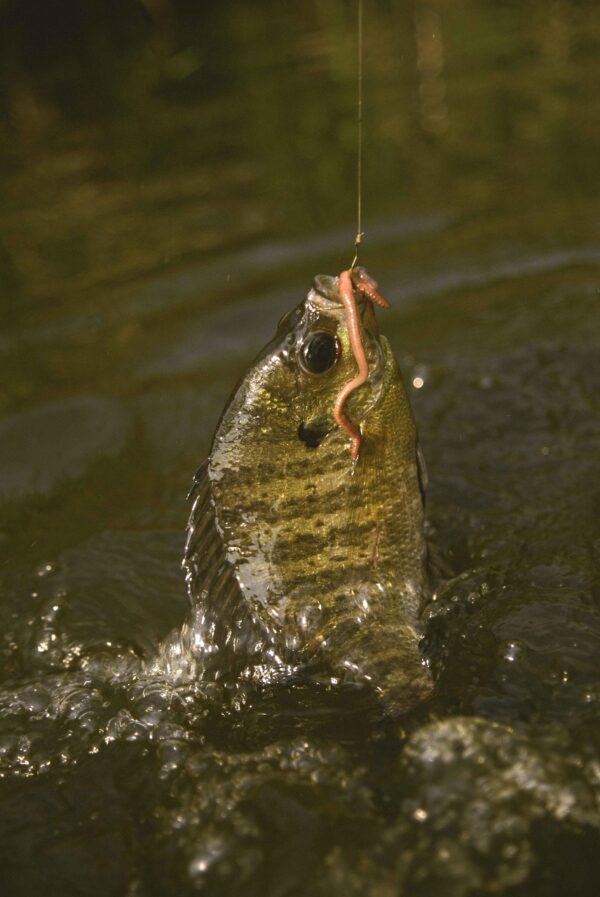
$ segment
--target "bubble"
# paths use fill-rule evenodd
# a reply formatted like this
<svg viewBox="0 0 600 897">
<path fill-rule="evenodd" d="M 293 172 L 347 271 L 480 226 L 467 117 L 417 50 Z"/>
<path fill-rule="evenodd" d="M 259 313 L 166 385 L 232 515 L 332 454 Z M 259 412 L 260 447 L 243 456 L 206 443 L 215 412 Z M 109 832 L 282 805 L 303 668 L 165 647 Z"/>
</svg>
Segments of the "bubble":
<svg viewBox="0 0 600 897">
<path fill-rule="evenodd" d="M 104 738 L 105 743 L 109 743 L 120 740 L 125 741 L 136 741 L 147 736 L 147 727 L 139 720 L 134 719 L 127 710 L 121 710 L 117 715 L 108 721 Z"/>
<path fill-rule="evenodd" d="M 159 747 L 158 754 L 161 766 L 160 774 L 162 779 L 163 778 L 184 766 L 186 760 L 189 755 L 189 746 L 181 740 L 172 740 L 167 742 L 163 742 Z"/>
<path fill-rule="evenodd" d="M 24 709 L 33 714 L 38 714 L 44 711 L 50 704 L 52 699 L 50 693 L 44 688 L 40 686 L 32 686 L 23 691 L 19 696 L 20 703 Z"/>
</svg>

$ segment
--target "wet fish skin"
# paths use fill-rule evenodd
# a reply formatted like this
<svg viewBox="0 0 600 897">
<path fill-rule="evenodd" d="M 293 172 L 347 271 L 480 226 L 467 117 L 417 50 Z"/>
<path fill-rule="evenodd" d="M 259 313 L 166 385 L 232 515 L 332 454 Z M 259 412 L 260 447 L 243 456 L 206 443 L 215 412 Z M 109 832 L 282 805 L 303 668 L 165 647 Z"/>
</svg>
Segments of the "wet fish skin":
<svg viewBox="0 0 600 897">
<path fill-rule="evenodd" d="M 359 460 L 353 466 L 346 436 L 334 422 L 333 410 L 337 394 L 356 372 L 344 310 L 337 297 L 338 279 L 320 276 L 305 301 L 281 321 L 275 337 L 259 356 L 233 393 L 217 428 L 209 458 L 197 480 L 185 559 L 193 611 L 185 631 L 185 651 L 194 653 L 199 674 L 207 677 L 269 680 L 309 671 L 342 682 L 370 682 L 392 712 L 403 712 L 431 694 L 431 679 L 419 652 L 419 616 L 427 591 L 426 556 L 415 422 L 394 356 L 387 340 L 379 334 L 371 304 L 357 297 L 369 367 L 369 380 L 348 400 L 347 413 L 361 427 L 363 438 Z M 339 358 L 330 371 L 320 374 L 307 373 L 300 361 L 304 341 L 318 330 L 333 334 L 339 342 Z"/>
</svg>

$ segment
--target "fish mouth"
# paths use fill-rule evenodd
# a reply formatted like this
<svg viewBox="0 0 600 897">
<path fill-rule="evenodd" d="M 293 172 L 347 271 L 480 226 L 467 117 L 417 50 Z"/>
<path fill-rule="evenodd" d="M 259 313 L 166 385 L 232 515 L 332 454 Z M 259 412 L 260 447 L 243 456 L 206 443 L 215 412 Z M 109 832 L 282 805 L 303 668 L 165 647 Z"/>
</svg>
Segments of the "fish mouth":
<svg viewBox="0 0 600 897">
<path fill-rule="evenodd" d="M 301 441 L 305 443 L 308 448 L 318 448 L 319 446 L 332 429 L 328 423 L 316 423 L 306 424 L 303 420 L 299 426 L 297 431 L 298 437 Z"/>
<path fill-rule="evenodd" d="M 333 277 L 329 275 L 317 275 L 313 280 L 313 289 L 323 297 L 340 305 L 339 290 L 339 277 Z"/>
</svg>

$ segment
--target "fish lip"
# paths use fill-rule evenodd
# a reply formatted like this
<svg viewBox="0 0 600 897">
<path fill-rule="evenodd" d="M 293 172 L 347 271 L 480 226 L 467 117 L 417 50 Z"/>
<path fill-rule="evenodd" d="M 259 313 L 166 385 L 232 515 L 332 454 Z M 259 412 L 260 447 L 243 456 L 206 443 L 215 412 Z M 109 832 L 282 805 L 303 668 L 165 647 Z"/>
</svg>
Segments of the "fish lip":
<svg viewBox="0 0 600 897">
<path fill-rule="evenodd" d="M 318 311 L 323 311 L 328 315 L 333 316 L 342 322 L 347 320 L 346 310 L 341 300 L 339 290 L 339 277 L 320 274 L 314 277 L 312 287 L 307 296 L 306 305 Z M 362 318 L 365 312 L 371 305 L 359 291 L 355 296 L 356 305 Z"/>
<path fill-rule="evenodd" d="M 339 277 L 327 275 L 319 274 L 313 278 L 313 289 L 321 296 L 331 301 L 339 303 Z"/>
<path fill-rule="evenodd" d="M 305 443 L 308 448 L 318 448 L 325 438 L 332 430 L 329 424 L 321 423 L 316 423 L 307 425 L 304 421 L 301 421 L 298 427 L 297 433 L 300 440 Z"/>
</svg>

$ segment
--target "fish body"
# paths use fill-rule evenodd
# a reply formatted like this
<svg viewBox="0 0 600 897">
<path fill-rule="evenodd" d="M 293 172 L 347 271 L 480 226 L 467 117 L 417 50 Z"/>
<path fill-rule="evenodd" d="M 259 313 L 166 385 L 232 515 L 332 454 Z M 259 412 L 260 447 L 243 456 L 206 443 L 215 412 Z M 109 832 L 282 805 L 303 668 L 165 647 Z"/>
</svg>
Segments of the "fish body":
<svg viewBox="0 0 600 897">
<path fill-rule="evenodd" d="M 184 653 L 193 655 L 198 673 L 208 678 L 274 680 L 300 675 L 324 676 L 331 682 L 369 683 L 396 713 L 408 709 L 431 693 L 431 678 L 419 652 L 419 614 L 427 594 L 426 549 L 423 532 L 423 503 L 415 423 L 394 355 L 386 338 L 379 334 L 371 304 L 357 291 L 356 303 L 368 369 L 367 381 L 348 398 L 346 412 L 360 429 L 362 446 L 355 462 L 348 450 L 348 436 L 337 424 L 333 413 L 337 395 L 356 374 L 347 317 L 339 298 L 339 278 L 318 276 L 305 301 L 281 320 L 276 334 L 239 383 L 221 417 L 207 462 L 197 474 L 185 559 L 193 611 L 184 632 Z"/>
</svg>

